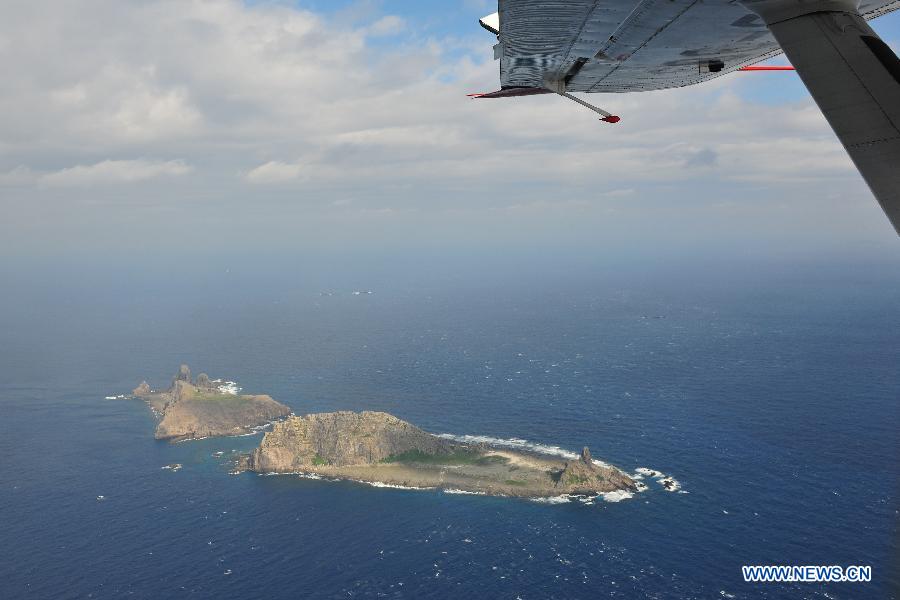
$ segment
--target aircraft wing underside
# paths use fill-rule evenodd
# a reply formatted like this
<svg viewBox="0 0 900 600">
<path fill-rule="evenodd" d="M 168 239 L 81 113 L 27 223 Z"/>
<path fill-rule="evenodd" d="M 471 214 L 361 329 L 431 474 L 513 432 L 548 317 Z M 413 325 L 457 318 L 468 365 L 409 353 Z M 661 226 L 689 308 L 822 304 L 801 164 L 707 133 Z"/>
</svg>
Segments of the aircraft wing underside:
<svg viewBox="0 0 900 600">
<path fill-rule="evenodd" d="M 761 18 L 737 2 L 724 0 L 499 0 L 501 86 L 545 88 L 548 80 L 565 82 L 565 89 L 571 92 L 629 92 L 679 87 L 702 82 L 782 53 L 781 48 Z M 900 8 L 900 0 L 863 0 L 858 11 L 867 20 Z"/>
</svg>

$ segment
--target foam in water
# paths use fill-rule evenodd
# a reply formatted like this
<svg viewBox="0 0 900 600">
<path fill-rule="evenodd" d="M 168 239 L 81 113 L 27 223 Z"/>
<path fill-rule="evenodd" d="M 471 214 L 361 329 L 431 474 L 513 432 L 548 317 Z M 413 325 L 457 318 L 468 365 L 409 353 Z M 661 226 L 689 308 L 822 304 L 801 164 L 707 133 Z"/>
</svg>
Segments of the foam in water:
<svg viewBox="0 0 900 600">
<path fill-rule="evenodd" d="M 658 481 L 663 488 L 667 491 L 672 492 L 676 492 L 680 490 L 681 486 L 680 482 L 670 476 L 669 476 L 658 479 Z"/>
<path fill-rule="evenodd" d="M 505 439 L 480 435 L 458 435 L 447 433 L 435 434 L 442 438 L 465 443 L 480 443 L 495 447 L 502 447 L 527 451 L 550 456 L 556 456 L 570 460 L 575 460 L 579 458 L 580 454 L 556 446 L 538 443 L 518 438 Z M 606 462 L 594 459 L 593 463 L 598 466 L 609 468 L 616 468 Z"/>
<path fill-rule="evenodd" d="M 458 435 L 446 433 L 436 434 L 442 438 L 467 443 L 479 443 L 486 444 L 490 446 L 501 447 L 524 450 L 547 455 L 557 456 L 568 459 L 577 459 L 579 455 L 577 453 L 565 450 L 560 447 L 536 443 L 517 438 L 502 439 L 489 436 L 477 435 Z"/>
<path fill-rule="evenodd" d="M 291 472 L 276 472 L 258 473 L 259 476 L 286 476 L 290 475 L 305 479 L 318 480 L 324 479 L 324 477 L 318 474 L 300 471 L 295 471 Z M 236 471 L 234 474 L 240 473 L 240 471 Z"/>
<path fill-rule="evenodd" d="M 655 478 L 664 476 L 663 474 L 655 470 L 645 467 L 639 467 L 634 471 L 638 474 L 644 476 L 651 477 Z"/>
<path fill-rule="evenodd" d="M 681 483 L 673 477 L 667 475 L 661 472 L 645 467 L 636 468 L 636 473 L 633 477 L 634 479 L 643 478 L 643 476 L 652 477 L 662 486 L 664 490 L 671 492 L 679 492 L 681 489 Z"/>
<path fill-rule="evenodd" d="M 231 395 L 237 395 L 243 390 L 236 382 L 232 381 L 224 381 L 221 379 L 217 379 L 215 380 L 211 380 L 211 383 L 216 384 L 216 389 L 221 393 Z"/>
<path fill-rule="evenodd" d="M 444 489 L 443 492 L 447 494 L 472 495 L 488 495 L 484 492 L 475 491 L 471 491 L 449 488 L 451 489 Z"/>
<path fill-rule="evenodd" d="M 605 502 L 616 503 L 628 499 L 633 498 L 634 494 L 630 492 L 623 490 L 615 490 L 617 491 L 606 492 L 600 494 Z"/>
<path fill-rule="evenodd" d="M 393 489 L 414 490 L 431 490 L 435 488 L 431 487 L 426 487 L 406 486 L 376 481 L 375 482 L 365 481 L 357 481 L 377 488 L 389 488 Z"/>
<path fill-rule="evenodd" d="M 546 504 L 563 504 L 568 503 L 572 501 L 572 496 L 568 495 L 560 495 L 560 496 L 533 498 L 529 499 L 534 502 Z"/>
</svg>

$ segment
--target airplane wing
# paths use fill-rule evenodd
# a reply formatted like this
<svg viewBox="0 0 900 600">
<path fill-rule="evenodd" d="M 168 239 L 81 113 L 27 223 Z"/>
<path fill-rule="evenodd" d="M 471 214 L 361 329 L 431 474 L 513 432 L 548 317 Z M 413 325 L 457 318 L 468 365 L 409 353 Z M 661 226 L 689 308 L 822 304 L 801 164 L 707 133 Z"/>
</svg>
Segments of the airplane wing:
<svg viewBox="0 0 900 600">
<path fill-rule="evenodd" d="M 777 15 L 771 16 L 770 28 L 896 230 L 900 235 L 900 59 L 877 35 L 860 15 L 845 11 L 828 11 L 781 18 Z"/>
<path fill-rule="evenodd" d="M 900 0 L 696 0 L 499 0 L 497 13 L 481 20 L 482 27 L 499 34 L 494 56 L 500 60 L 500 91 L 480 97 L 507 97 L 549 92 L 561 93 L 603 114 L 609 114 L 567 94 L 571 92 L 608 93 L 654 90 L 698 84 L 785 52 L 900 234 L 900 61 L 865 21 L 900 8 Z"/>
</svg>

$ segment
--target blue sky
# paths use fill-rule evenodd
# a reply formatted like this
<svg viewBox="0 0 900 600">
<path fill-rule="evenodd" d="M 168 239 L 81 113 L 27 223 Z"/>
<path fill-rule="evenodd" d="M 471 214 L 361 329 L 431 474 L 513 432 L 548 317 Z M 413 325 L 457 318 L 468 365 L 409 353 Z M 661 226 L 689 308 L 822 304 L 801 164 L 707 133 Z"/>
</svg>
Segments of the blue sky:
<svg viewBox="0 0 900 600">
<path fill-rule="evenodd" d="M 539 97 L 502 101 L 470 101 L 465 93 L 497 89 L 497 66 L 491 59 L 492 36 L 476 24 L 493 7 L 480 0 L 457 0 L 440 3 L 405 1 L 213 2 L 86 0 L 76 3 L 10 0 L 0 23 L 0 50 L 0 67 L 6 75 L 6 91 L 0 99 L 0 206 L 7 217 L 0 225 L 0 250 L 4 255 L 37 256 L 60 251 L 113 255 L 164 251 L 202 254 L 224 249 L 232 238 L 248 239 L 259 253 L 309 252 L 319 256 L 372 249 L 515 252 L 524 248 L 563 249 L 570 255 L 652 256 L 654 252 L 705 253 L 711 248 L 767 253 L 877 253 L 896 249 L 896 236 L 797 77 L 789 73 L 733 74 L 708 84 L 676 90 L 604 97 L 602 102 L 624 118 L 616 127 L 598 125 L 589 113 L 556 98 Z M 894 13 L 872 23 L 890 44 L 900 39 L 900 16 Z"/>
</svg>

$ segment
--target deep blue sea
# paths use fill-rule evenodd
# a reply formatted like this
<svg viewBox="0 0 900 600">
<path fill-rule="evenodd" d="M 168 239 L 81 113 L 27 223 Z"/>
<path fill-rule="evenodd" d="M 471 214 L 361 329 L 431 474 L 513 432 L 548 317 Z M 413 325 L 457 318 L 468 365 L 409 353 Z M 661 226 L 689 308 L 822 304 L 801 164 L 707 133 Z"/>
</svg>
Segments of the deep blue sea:
<svg viewBox="0 0 900 600">
<path fill-rule="evenodd" d="M 900 462 L 900 265 L 752 262 L 734 265 L 641 267 L 632 270 L 538 267 L 467 275 L 464 269 L 442 278 L 421 267 L 422 276 L 308 276 L 288 269 L 256 272 L 251 265 L 204 275 L 186 269 L 50 268 L 5 272 L 0 315 L 0 587 L 1 598 L 646 598 L 898 598 Z M 212 376 L 235 379 L 248 392 L 269 393 L 296 411 L 385 410 L 433 432 L 521 439 L 577 451 L 587 444 L 594 455 L 628 470 L 646 466 L 674 476 L 688 493 L 668 493 L 650 479 L 650 490 L 627 501 L 560 504 L 393 489 L 280 476 L 228 475 L 229 464 L 212 453 L 252 448 L 258 436 L 170 444 L 153 441 L 154 419 L 142 402 L 103 399 L 127 392 L 143 379 L 163 387 L 182 361 Z M 872 565 L 874 582 L 867 584 L 745 584 L 742 564 Z M 160 469 L 171 462 L 185 465 L 179 473 Z"/>
</svg>

